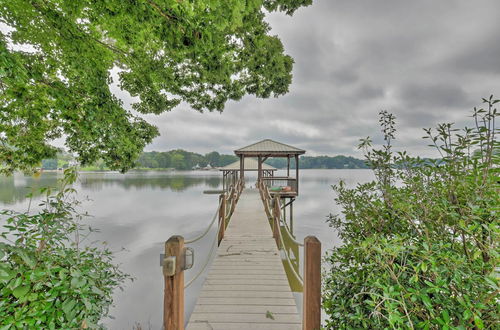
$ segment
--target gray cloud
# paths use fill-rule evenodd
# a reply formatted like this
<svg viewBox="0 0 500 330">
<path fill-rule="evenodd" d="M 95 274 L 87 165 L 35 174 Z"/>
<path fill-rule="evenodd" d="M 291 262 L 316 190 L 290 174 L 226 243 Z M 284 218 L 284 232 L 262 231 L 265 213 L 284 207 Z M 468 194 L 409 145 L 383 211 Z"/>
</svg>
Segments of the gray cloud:
<svg viewBox="0 0 500 330">
<path fill-rule="evenodd" d="M 470 103 L 464 90 L 459 86 L 452 84 L 431 84 L 425 85 L 409 84 L 401 87 L 400 94 L 401 102 L 409 108 L 418 108 L 423 106 L 446 107 L 455 107 L 466 106 Z"/>
<path fill-rule="evenodd" d="M 423 156 L 428 155 L 427 142 L 420 139 L 422 132 L 421 127 L 431 127 L 440 122 L 456 122 L 461 125 L 467 124 L 467 116 L 472 106 L 480 104 L 481 97 L 500 93 L 500 22 L 496 16 L 500 9 L 500 2 L 492 0 L 438 2 L 429 0 L 407 2 L 398 0 L 374 1 L 316 0 L 312 6 L 300 10 L 292 18 L 279 14 L 267 15 L 274 34 L 280 35 L 287 53 L 295 58 L 294 77 L 289 94 L 279 98 L 263 100 L 248 96 L 241 101 L 229 103 L 223 113 L 197 113 L 184 104 L 168 114 L 146 117 L 159 127 L 162 134 L 146 150 L 164 150 L 182 148 L 202 153 L 214 150 L 227 153 L 237 148 L 265 138 L 271 138 L 306 149 L 309 155 L 322 154 L 343 154 L 361 156 L 356 148 L 359 137 L 374 136 L 379 142 L 378 111 L 385 109 L 396 114 L 399 132 L 395 143 Z M 120 97 L 125 95 L 117 90 Z"/>
</svg>

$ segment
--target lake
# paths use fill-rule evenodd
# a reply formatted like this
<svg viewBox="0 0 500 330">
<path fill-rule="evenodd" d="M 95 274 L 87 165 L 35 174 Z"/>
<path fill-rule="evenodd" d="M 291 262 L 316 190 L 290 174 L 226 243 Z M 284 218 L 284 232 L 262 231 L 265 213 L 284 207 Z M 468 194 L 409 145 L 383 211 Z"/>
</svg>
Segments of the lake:
<svg viewBox="0 0 500 330">
<path fill-rule="evenodd" d="M 136 280 L 126 283 L 124 291 L 115 292 L 115 303 L 110 313 L 114 317 L 102 321 L 109 329 L 132 329 L 138 323 L 145 329 L 160 329 L 162 320 L 163 288 L 163 277 L 159 261 L 166 240 L 173 235 L 181 235 L 188 239 L 201 234 L 209 224 L 217 208 L 218 195 L 203 194 L 204 190 L 222 189 L 221 173 L 217 171 L 191 171 L 187 172 L 134 172 L 123 174 L 109 172 L 101 173 L 81 172 L 76 188 L 83 202 L 82 208 L 93 216 L 87 220 L 92 226 L 100 229 L 100 233 L 95 233 L 94 239 L 105 242 L 110 249 L 116 252 L 116 261 L 124 271 L 132 275 Z M 316 235 L 322 243 L 323 252 L 340 243 L 335 231 L 326 224 L 327 214 L 341 212 L 334 200 L 335 196 L 330 186 L 344 180 L 349 187 L 374 179 L 371 170 L 300 170 L 300 193 L 293 206 L 293 232 L 300 242 L 306 235 Z M 44 173 L 38 178 L 16 174 L 10 177 L 0 177 L 0 209 L 26 210 L 29 202 L 25 194 L 44 186 L 55 186 L 60 173 Z M 186 272 L 186 282 L 199 271 L 207 257 L 210 244 L 215 234 L 215 228 L 209 236 L 191 245 L 195 251 L 195 266 Z M 186 290 L 186 321 L 193 308 L 203 282 L 203 276 Z M 257 176 L 247 176 L 247 186 L 253 185 Z M 278 170 L 277 177 L 287 174 Z M 299 292 L 296 300 L 301 301 Z"/>
</svg>

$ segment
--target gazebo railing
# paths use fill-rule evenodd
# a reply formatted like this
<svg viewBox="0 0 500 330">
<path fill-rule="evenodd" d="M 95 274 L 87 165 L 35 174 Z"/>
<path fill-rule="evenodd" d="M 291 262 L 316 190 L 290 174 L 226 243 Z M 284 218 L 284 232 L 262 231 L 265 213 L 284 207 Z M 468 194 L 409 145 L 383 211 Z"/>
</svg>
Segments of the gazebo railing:
<svg viewBox="0 0 500 330">
<path fill-rule="evenodd" d="M 297 192 L 297 179 L 292 177 L 262 177 L 261 179 L 263 184 L 269 189 L 271 193 L 274 191 L 282 191 Z"/>
</svg>

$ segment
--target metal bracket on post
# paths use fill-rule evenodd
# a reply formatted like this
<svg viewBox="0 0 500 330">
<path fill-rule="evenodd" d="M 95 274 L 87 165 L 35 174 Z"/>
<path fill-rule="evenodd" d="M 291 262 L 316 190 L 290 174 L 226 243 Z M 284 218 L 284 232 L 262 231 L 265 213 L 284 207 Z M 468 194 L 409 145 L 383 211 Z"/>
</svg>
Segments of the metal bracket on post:
<svg viewBox="0 0 500 330">
<path fill-rule="evenodd" d="M 175 275 L 176 263 L 176 257 L 174 256 L 165 257 L 165 253 L 160 253 L 160 264 L 163 268 L 163 272 L 165 276 L 171 276 Z M 180 260 L 181 264 L 181 270 L 187 270 L 192 268 L 194 264 L 194 249 L 190 247 L 185 247 Z M 188 260 L 189 257 L 189 262 Z"/>
<path fill-rule="evenodd" d="M 186 247 L 185 249 L 184 247 L 184 264 L 182 265 L 182 269 L 185 270 L 187 270 L 192 268 L 194 264 L 194 249 L 190 247 Z M 189 263 L 188 261 L 188 257 L 190 258 Z"/>
</svg>

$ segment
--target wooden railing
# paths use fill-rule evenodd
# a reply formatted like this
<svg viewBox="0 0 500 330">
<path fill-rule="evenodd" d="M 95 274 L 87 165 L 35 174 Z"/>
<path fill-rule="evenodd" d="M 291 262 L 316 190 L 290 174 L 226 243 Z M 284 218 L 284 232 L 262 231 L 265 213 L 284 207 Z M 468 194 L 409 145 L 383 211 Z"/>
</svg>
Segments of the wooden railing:
<svg viewBox="0 0 500 330">
<path fill-rule="evenodd" d="M 190 240 L 186 240 L 181 236 L 171 236 L 165 243 L 165 251 L 162 266 L 164 278 L 164 301 L 163 328 L 166 329 L 184 330 L 184 289 L 194 282 L 204 271 L 208 264 L 212 254 L 220 243 L 224 236 L 226 228 L 234 211 L 244 186 L 244 182 L 239 178 L 230 188 L 227 192 L 220 194 L 218 208 L 212 220 L 206 230 L 200 235 Z M 196 275 L 191 278 L 187 284 L 184 283 L 184 271 L 190 268 L 193 264 L 194 260 L 187 261 L 188 254 L 185 245 L 195 242 L 202 239 L 208 234 L 215 223 L 217 223 L 217 233 L 211 246 L 211 249 L 202 268 Z"/>
<path fill-rule="evenodd" d="M 285 258 L 283 261 L 287 263 L 291 271 L 303 288 L 303 330 L 316 329 L 320 329 L 321 323 L 321 242 L 314 236 L 309 236 L 305 237 L 303 242 L 297 241 L 289 231 L 288 227 L 285 220 L 282 216 L 282 209 L 280 196 L 276 194 L 273 198 L 263 177 L 257 183 L 264 206 L 265 211 L 272 225 L 273 232 L 273 236 L 279 249 L 283 251 Z M 285 244 L 282 231 L 287 233 L 290 240 L 297 245 L 304 248 L 304 258 L 303 277 L 295 270 Z"/>
</svg>

